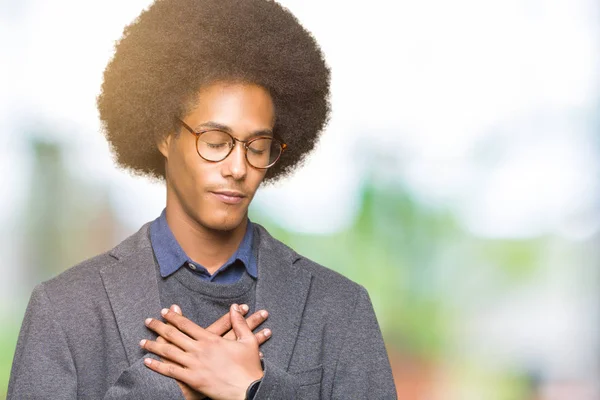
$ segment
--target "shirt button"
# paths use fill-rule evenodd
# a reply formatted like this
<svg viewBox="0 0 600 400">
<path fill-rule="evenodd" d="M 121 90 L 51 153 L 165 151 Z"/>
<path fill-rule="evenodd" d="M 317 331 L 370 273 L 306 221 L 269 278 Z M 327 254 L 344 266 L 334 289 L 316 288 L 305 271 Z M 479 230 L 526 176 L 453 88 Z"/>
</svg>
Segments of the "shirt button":
<svg viewBox="0 0 600 400">
<path fill-rule="evenodd" d="M 193 270 L 196 270 L 196 266 L 192 263 L 188 263 L 189 268 Z"/>
</svg>

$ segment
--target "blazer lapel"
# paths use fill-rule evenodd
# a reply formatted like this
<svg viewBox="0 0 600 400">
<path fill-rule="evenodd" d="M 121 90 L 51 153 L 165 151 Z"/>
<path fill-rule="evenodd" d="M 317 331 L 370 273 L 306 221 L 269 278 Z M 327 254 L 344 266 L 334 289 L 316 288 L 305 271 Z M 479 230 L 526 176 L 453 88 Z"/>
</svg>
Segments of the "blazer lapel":
<svg viewBox="0 0 600 400">
<path fill-rule="evenodd" d="M 149 317 L 160 319 L 160 302 L 155 261 L 148 234 L 149 224 L 145 224 L 139 231 L 113 249 L 110 254 L 118 260 L 114 263 L 101 268 L 100 274 L 113 311 L 126 352 L 129 363 L 132 364 L 144 355 L 145 351 L 139 347 L 139 341 L 143 338 L 156 338 L 156 335 L 145 326 L 144 320 Z"/>
<path fill-rule="evenodd" d="M 260 347 L 266 358 L 273 360 L 288 369 L 301 322 L 306 300 L 309 292 L 312 275 L 303 269 L 294 267 L 293 263 L 300 257 L 289 248 L 269 235 L 262 226 L 255 224 L 258 242 L 258 277 L 256 291 L 256 309 L 265 309 L 270 313 L 265 325 L 271 328 L 274 335 Z"/>
</svg>

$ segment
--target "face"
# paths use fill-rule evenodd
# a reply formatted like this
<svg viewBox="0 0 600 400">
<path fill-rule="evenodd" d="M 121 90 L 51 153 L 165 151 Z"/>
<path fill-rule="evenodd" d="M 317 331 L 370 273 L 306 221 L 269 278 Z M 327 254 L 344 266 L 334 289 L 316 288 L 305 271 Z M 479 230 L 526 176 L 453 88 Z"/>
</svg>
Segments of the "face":
<svg viewBox="0 0 600 400">
<path fill-rule="evenodd" d="M 159 144 L 159 149 L 166 159 L 167 207 L 173 208 L 177 213 L 182 212 L 188 218 L 203 228 L 211 230 L 228 231 L 237 228 L 247 217 L 248 207 L 267 170 L 255 168 L 248 164 L 243 144 L 237 141 L 232 151 L 224 160 L 217 162 L 206 161 L 198 155 L 196 148 L 196 137 L 183 127 L 178 135 L 172 134 Z M 219 125 L 226 129 L 233 137 L 244 141 L 256 136 L 272 135 L 274 120 L 274 106 L 269 93 L 263 88 L 257 85 L 242 83 L 215 83 L 201 89 L 198 94 L 198 102 L 196 108 L 183 118 L 184 122 L 197 132 Z"/>
</svg>

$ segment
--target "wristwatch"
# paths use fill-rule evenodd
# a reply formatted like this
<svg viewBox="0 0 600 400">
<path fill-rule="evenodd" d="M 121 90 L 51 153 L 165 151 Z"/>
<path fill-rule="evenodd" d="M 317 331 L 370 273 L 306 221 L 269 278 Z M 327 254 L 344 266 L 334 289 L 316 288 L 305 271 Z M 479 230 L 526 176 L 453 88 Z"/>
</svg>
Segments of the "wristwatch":
<svg viewBox="0 0 600 400">
<path fill-rule="evenodd" d="M 253 400 L 257 391 L 262 380 L 262 378 L 251 383 L 248 388 L 246 392 L 246 395 L 245 400 Z"/>
</svg>

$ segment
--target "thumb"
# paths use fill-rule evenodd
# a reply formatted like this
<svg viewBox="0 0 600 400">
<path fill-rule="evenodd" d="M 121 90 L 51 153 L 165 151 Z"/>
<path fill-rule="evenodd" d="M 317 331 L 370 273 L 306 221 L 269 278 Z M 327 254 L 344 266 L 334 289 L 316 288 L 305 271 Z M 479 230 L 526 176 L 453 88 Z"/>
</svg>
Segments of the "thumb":
<svg viewBox="0 0 600 400">
<path fill-rule="evenodd" d="M 241 312 L 240 308 L 237 304 L 233 304 L 230 308 L 230 315 L 232 326 L 234 332 L 239 341 L 246 341 L 255 339 L 255 337 L 248 325 Z"/>
</svg>

